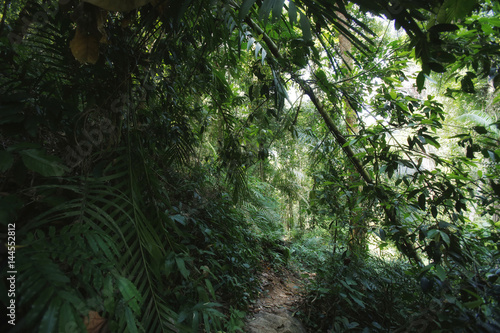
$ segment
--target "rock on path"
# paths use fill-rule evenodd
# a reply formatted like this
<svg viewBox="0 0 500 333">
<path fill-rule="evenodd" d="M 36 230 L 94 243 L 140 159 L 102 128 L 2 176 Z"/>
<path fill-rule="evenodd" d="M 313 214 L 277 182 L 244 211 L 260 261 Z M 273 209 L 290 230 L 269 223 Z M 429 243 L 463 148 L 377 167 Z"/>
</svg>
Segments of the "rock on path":
<svg viewBox="0 0 500 333">
<path fill-rule="evenodd" d="M 294 306 L 300 299 L 298 284 L 299 280 L 293 273 L 288 271 L 284 272 L 279 276 L 271 271 L 262 273 L 260 280 L 263 291 L 260 297 L 252 307 L 253 314 L 248 316 L 245 332 L 250 333 L 306 333 L 305 329 L 298 319 L 294 318 L 290 312 Z"/>
<path fill-rule="evenodd" d="M 246 332 L 253 333 L 306 333 L 306 331 L 300 322 L 295 318 L 291 316 L 289 312 L 285 311 L 281 311 L 276 313 L 262 312 L 258 313 L 253 319 L 249 321 L 246 328 Z"/>
</svg>

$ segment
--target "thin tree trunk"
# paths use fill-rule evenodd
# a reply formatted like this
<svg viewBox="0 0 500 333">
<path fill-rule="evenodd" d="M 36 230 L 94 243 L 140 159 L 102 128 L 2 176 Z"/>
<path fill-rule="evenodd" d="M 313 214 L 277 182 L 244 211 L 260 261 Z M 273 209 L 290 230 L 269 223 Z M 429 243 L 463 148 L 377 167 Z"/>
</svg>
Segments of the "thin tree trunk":
<svg viewBox="0 0 500 333">
<path fill-rule="evenodd" d="M 356 202 L 356 197 L 354 196 L 350 198 L 350 232 L 351 236 L 348 245 L 349 250 L 354 253 L 362 253 L 366 250 L 367 222 L 359 218 L 357 207 L 354 207 Z M 358 126 L 357 115 L 348 100 L 348 96 L 344 94 L 343 99 L 343 107 L 347 133 L 351 135 L 356 135 L 358 132 Z M 343 65 L 349 73 L 353 70 L 353 59 L 350 53 L 352 49 L 352 44 L 348 38 L 341 33 L 339 36 L 339 43 L 340 55 L 343 61 Z M 346 23 L 347 19 L 341 12 L 336 12 L 336 14 L 339 18 L 339 24 L 348 30 L 348 27 Z M 353 174 L 349 177 L 353 183 L 355 180 Z M 362 190 L 358 187 L 358 193 Z M 351 77 L 348 73 L 347 78 Z"/>
</svg>

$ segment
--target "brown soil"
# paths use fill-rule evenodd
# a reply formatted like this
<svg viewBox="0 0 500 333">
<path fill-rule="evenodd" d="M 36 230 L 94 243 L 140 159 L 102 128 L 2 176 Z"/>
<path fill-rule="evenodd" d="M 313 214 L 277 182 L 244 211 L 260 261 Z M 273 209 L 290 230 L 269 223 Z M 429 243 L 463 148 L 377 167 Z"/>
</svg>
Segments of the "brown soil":
<svg viewBox="0 0 500 333">
<path fill-rule="evenodd" d="M 250 307 L 249 312 L 255 314 L 261 312 L 278 313 L 276 312 L 288 311 L 293 315 L 297 310 L 300 305 L 302 300 L 304 283 L 308 283 L 314 278 L 313 274 L 307 273 L 299 273 L 295 271 L 284 269 L 277 273 L 273 269 L 269 268 L 261 273 L 260 279 L 262 291 L 257 301 Z M 308 275 L 305 277 L 301 276 Z"/>
</svg>

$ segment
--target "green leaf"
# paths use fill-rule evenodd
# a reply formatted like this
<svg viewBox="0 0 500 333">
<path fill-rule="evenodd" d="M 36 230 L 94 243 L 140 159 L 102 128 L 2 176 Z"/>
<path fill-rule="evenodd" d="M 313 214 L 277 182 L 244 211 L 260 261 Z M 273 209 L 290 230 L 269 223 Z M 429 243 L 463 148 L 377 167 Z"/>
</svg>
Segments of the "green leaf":
<svg viewBox="0 0 500 333">
<path fill-rule="evenodd" d="M 175 260 L 178 268 L 183 277 L 187 279 L 188 278 L 190 274 L 189 270 L 187 270 L 185 265 L 185 261 L 181 258 L 176 257 Z"/>
<path fill-rule="evenodd" d="M 262 47 L 261 58 L 261 62 L 262 66 L 264 66 L 264 62 L 267 55 L 267 51 L 263 48 Z"/>
<path fill-rule="evenodd" d="M 431 239 L 435 239 L 434 238 L 439 232 L 440 231 L 436 229 L 432 229 L 427 232 L 427 238 Z"/>
<path fill-rule="evenodd" d="M 38 173 L 45 177 L 62 176 L 67 168 L 60 164 L 60 159 L 54 156 L 48 155 L 41 149 L 28 149 L 20 151 L 21 156 L 24 163 L 26 167 L 30 170 Z"/>
<path fill-rule="evenodd" d="M 459 28 L 457 25 L 453 24 L 445 23 L 441 23 L 443 24 L 437 24 L 433 26 L 429 29 L 429 32 L 450 32 L 458 30 Z"/>
<path fill-rule="evenodd" d="M 181 225 L 185 225 L 187 224 L 186 217 L 180 214 L 178 214 L 170 216 L 171 219 L 181 224 Z"/>
<path fill-rule="evenodd" d="M 209 279 L 205 279 L 205 282 L 207 289 L 212 297 L 212 298 L 216 299 L 215 292 L 214 288 L 210 280 Z"/>
<path fill-rule="evenodd" d="M 473 309 L 471 308 L 476 308 L 480 306 L 484 303 L 483 299 L 477 294 L 472 291 L 468 289 L 462 289 L 462 291 L 464 291 L 476 298 L 476 300 L 464 303 L 463 305 L 468 308 Z"/>
<path fill-rule="evenodd" d="M 446 52 L 440 50 L 434 55 L 433 56 L 437 61 L 445 63 L 453 63 L 456 61 L 456 57 L 453 54 Z"/>
<path fill-rule="evenodd" d="M 60 308 L 61 308 L 61 299 L 57 297 L 53 298 L 44 314 L 40 323 L 39 332 L 45 332 L 50 333 L 54 332 L 57 325 L 57 320 Z"/>
<path fill-rule="evenodd" d="M 365 307 L 365 305 L 363 301 L 356 297 L 352 294 L 350 294 L 350 298 L 355 302 L 362 308 L 364 309 Z M 358 326 L 356 325 L 354 326 L 352 327 L 354 327 Z M 358 324 L 356 323 L 351 323 L 354 324 Z"/>
<path fill-rule="evenodd" d="M 444 66 L 436 62 L 428 62 L 427 64 L 431 70 L 438 73 L 442 73 L 446 72 L 446 70 Z"/>
<path fill-rule="evenodd" d="M 259 18 L 260 20 L 264 19 L 265 22 L 268 18 L 270 14 L 271 10 L 274 5 L 275 0 L 264 0 L 261 5 L 259 11 Z"/>
<path fill-rule="evenodd" d="M 248 14 L 251 8 L 255 2 L 255 0 L 245 0 L 240 7 L 239 14 L 239 18 L 240 20 L 244 20 Z"/>
<path fill-rule="evenodd" d="M 122 276 L 117 276 L 116 278 L 117 282 L 117 286 L 119 290 L 122 295 L 125 302 L 128 306 L 127 308 L 132 309 L 136 314 L 140 314 L 140 308 L 139 304 L 142 302 L 142 298 L 139 292 L 136 287 L 131 281 L 126 278 Z"/>
<path fill-rule="evenodd" d="M 136 323 L 136 319 L 130 307 L 125 307 L 125 317 L 127 325 L 127 332 L 134 333 L 138 333 L 137 325 Z"/>
<path fill-rule="evenodd" d="M 437 265 L 435 266 L 436 270 L 436 274 L 441 281 L 445 281 L 447 276 L 445 271 L 441 265 Z"/>
<path fill-rule="evenodd" d="M 476 1 L 466 0 L 446 0 L 442 6 L 438 15 L 438 21 L 445 23 L 456 21 L 463 18 L 468 14 L 469 14 L 476 4 Z"/>
<path fill-rule="evenodd" d="M 292 0 L 288 2 L 288 12 L 290 24 L 292 25 L 297 22 L 297 9 L 295 4 Z"/>
<path fill-rule="evenodd" d="M 425 143 L 427 143 L 435 147 L 436 148 L 440 148 L 440 144 L 439 143 L 435 138 L 430 136 L 431 135 L 424 134 L 420 135 L 425 139 Z"/>
<path fill-rule="evenodd" d="M 495 31 L 489 24 L 481 24 L 481 29 L 484 33 L 488 34 L 492 34 L 496 32 Z"/>
<path fill-rule="evenodd" d="M 417 76 L 416 80 L 417 86 L 418 91 L 420 91 L 424 88 L 425 80 L 425 75 L 423 71 L 421 71 Z"/>
<path fill-rule="evenodd" d="M 440 232 L 441 239 L 446 243 L 447 246 L 451 245 L 450 244 L 450 237 L 445 232 L 441 231 Z"/>
<path fill-rule="evenodd" d="M 472 309 L 480 307 L 480 306 L 484 303 L 482 299 L 477 299 L 477 300 L 464 303 L 463 305 L 467 308 Z"/>
<path fill-rule="evenodd" d="M 418 198 L 418 204 L 421 210 L 425 210 L 426 204 L 426 197 L 424 193 L 422 193 Z"/>
<path fill-rule="evenodd" d="M 73 306 L 69 302 L 65 301 L 60 308 L 58 322 L 58 332 L 81 332 L 81 329 L 84 329 L 83 324 L 80 318 L 76 318 L 73 311 Z"/>
<path fill-rule="evenodd" d="M 284 0 L 279 0 L 275 2 L 274 3 L 272 11 L 273 19 L 274 20 L 278 20 L 281 16 L 281 14 L 283 10 Z"/>
<path fill-rule="evenodd" d="M 303 35 L 303 39 L 307 42 L 311 42 L 312 40 L 312 36 L 310 24 L 309 19 L 304 13 L 300 12 L 300 23 Z"/>
<path fill-rule="evenodd" d="M 436 218 L 438 214 L 438 211 L 436 206 L 434 205 L 432 206 L 431 207 L 431 213 L 434 218 Z"/>
<path fill-rule="evenodd" d="M 479 134 L 487 134 L 488 132 L 488 130 L 483 126 L 474 126 L 473 129 Z"/>
</svg>

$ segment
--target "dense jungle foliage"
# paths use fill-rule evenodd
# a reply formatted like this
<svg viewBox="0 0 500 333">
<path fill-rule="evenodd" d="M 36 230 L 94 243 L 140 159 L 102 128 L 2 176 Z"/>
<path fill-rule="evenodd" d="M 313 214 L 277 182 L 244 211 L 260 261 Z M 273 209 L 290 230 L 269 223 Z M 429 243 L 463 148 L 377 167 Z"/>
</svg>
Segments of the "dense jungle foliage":
<svg viewBox="0 0 500 333">
<path fill-rule="evenodd" d="M 498 88 L 500 84 L 500 2 L 491 0 L 286 0 L 4 0 L 0 7 L 0 207 L 1 272 L 0 297 L 8 321 L 2 321 L 2 332 L 243 332 L 245 311 L 259 293 L 258 273 L 265 269 L 289 266 L 316 276 L 307 287 L 304 303 L 296 315 L 314 332 L 500 332 L 500 218 L 500 129 Z"/>
</svg>

